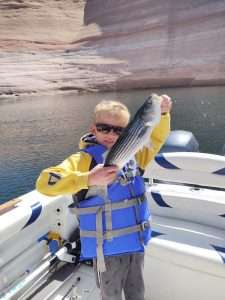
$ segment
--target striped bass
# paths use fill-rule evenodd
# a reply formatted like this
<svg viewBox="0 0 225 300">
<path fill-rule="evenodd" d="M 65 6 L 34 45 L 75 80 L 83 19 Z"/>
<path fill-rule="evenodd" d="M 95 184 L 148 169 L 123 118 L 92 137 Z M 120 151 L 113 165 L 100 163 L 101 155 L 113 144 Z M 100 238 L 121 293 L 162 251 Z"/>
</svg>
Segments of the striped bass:
<svg viewBox="0 0 225 300">
<path fill-rule="evenodd" d="M 121 169 L 127 162 L 131 160 L 134 156 L 145 144 L 149 143 L 150 136 L 152 131 L 155 126 L 160 120 L 161 115 L 161 111 L 160 107 L 161 99 L 157 94 L 151 94 L 145 101 L 143 105 L 139 108 L 134 117 L 129 123 L 123 132 L 119 137 L 117 141 L 109 151 L 106 157 L 104 165 L 107 166 L 113 165 L 117 165 Z"/>
</svg>

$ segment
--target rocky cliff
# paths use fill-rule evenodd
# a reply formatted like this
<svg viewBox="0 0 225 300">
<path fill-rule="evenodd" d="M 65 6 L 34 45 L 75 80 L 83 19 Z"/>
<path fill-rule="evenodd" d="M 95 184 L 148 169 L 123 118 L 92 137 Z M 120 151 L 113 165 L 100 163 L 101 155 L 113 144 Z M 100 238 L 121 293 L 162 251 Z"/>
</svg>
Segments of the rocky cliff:
<svg viewBox="0 0 225 300">
<path fill-rule="evenodd" d="M 0 95 L 18 95 L 22 93 L 34 93 L 64 91 L 108 90 L 138 88 L 170 86 L 208 85 L 225 84 L 225 4 L 223 0 L 85 0 L 1 0 L 0 8 Z"/>
</svg>

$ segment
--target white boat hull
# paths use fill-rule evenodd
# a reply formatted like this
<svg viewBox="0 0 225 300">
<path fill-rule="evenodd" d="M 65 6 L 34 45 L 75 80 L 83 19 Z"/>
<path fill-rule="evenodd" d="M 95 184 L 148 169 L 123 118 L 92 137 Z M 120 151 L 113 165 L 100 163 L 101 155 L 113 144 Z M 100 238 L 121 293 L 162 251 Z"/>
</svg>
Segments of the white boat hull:
<svg viewBox="0 0 225 300">
<path fill-rule="evenodd" d="M 161 181 L 150 185 L 146 184 L 148 198 L 152 214 L 152 225 L 153 237 L 146 250 L 145 268 L 146 300 L 203 300 L 223 300 L 225 293 L 225 179 L 223 172 L 225 168 L 225 157 L 202 154 L 171 153 L 164 156 L 164 165 L 159 165 L 156 160 L 146 172 L 145 176 L 149 178 L 151 183 L 154 178 Z M 59 270 L 51 280 L 48 279 L 48 284 L 42 285 L 46 280 L 44 272 L 50 267 L 49 258 L 55 256 L 62 245 L 60 240 L 68 240 L 78 225 L 78 220 L 69 207 L 73 202 L 71 195 L 50 198 L 42 195 L 35 191 L 20 197 L 20 201 L 12 206 L 0 216 L 0 299 L 25 299 L 32 294 L 32 299 L 69 299 L 72 294 L 78 293 L 83 299 L 100 299 L 99 292 L 95 284 L 95 278 L 91 267 L 82 264 L 75 267 L 63 266 L 61 270 L 69 268 L 68 274 Z M 19 298 L 15 292 L 32 274 L 40 274 L 40 278 L 34 285 L 42 287 L 37 291 L 30 285 L 26 292 Z M 195 172 L 201 173 L 202 178 L 197 181 Z M 178 168 L 166 168 L 171 164 L 166 164 L 165 160 Z M 56 279 L 63 274 L 65 279 Z M 167 176 L 162 172 L 164 168 Z M 191 179 L 191 171 L 194 175 Z M 41 269 L 46 265 L 47 269 Z M 205 187 L 199 186 L 204 183 Z M 76 286 L 71 289 L 72 284 Z M 196 165 L 199 160 L 198 168 Z"/>
</svg>

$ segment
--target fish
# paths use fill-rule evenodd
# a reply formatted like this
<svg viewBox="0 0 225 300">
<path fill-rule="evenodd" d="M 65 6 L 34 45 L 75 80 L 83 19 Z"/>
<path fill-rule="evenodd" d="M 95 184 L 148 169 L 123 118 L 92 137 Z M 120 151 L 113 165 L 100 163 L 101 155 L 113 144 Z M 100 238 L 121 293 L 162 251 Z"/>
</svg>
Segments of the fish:
<svg viewBox="0 0 225 300">
<path fill-rule="evenodd" d="M 108 166 L 117 165 L 119 169 L 122 169 L 125 164 L 134 158 L 135 154 L 146 144 L 149 143 L 151 133 L 155 126 L 159 123 L 161 116 L 161 108 L 160 110 L 161 97 L 156 94 L 150 94 L 141 106 L 137 111 L 132 119 L 119 137 L 116 142 L 108 152 L 105 157 L 104 166 Z"/>
</svg>

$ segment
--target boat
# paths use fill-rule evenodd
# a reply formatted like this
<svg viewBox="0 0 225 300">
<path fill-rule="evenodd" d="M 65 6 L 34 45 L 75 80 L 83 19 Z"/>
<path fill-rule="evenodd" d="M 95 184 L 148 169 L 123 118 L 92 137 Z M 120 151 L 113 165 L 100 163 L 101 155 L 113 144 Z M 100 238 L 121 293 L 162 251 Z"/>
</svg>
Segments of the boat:
<svg viewBox="0 0 225 300">
<path fill-rule="evenodd" d="M 152 231 L 152 239 L 146 248 L 145 267 L 146 300 L 224 300 L 225 294 L 225 156 L 198 152 L 198 144 L 191 132 L 179 131 L 172 131 L 165 145 L 148 168 L 144 175 L 147 195 L 152 215 L 151 223 Z M 14 299 L 19 300 L 31 299 L 36 300 L 41 299 L 70 300 L 74 299 L 89 300 L 100 300 L 100 294 L 96 284 L 91 261 L 87 260 L 80 260 L 79 223 L 73 211 L 73 199 L 71 195 L 65 195 L 54 197 L 48 197 L 34 190 L 0 206 L 0 300 Z"/>
</svg>

